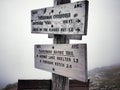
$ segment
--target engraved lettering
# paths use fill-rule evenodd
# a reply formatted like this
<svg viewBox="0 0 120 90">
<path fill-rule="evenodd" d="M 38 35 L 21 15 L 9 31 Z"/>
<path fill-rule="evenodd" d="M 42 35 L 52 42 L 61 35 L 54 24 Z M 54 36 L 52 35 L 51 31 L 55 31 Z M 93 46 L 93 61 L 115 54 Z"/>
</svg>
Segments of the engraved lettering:
<svg viewBox="0 0 120 90">
<path fill-rule="evenodd" d="M 73 51 L 66 51 L 66 55 L 69 56 L 74 56 Z"/>
<path fill-rule="evenodd" d="M 38 16 L 39 21 L 40 20 L 51 19 L 52 19 L 52 16 Z"/>
<path fill-rule="evenodd" d="M 51 61 L 43 60 L 43 63 L 48 64 L 54 65 L 53 64 L 53 62 Z"/>
<path fill-rule="evenodd" d="M 69 18 L 71 16 L 70 13 L 66 13 L 64 14 L 59 14 L 53 15 L 54 20 L 55 19 L 60 18 Z"/>
</svg>

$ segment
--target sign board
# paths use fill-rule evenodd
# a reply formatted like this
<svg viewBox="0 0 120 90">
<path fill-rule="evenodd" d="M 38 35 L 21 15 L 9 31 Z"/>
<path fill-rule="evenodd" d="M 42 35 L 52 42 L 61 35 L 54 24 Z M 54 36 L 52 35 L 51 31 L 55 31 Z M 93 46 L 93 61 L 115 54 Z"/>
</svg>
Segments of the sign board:
<svg viewBox="0 0 120 90">
<path fill-rule="evenodd" d="M 54 73 L 68 77 L 81 81 L 86 82 L 87 80 L 87 63 L 86 56 L 87 58 L 86 51 L 87 53 L 86 48 L 86 44 L 56 44 L 52 45 L 35 45 L 35 56 L 34 54 L 35 58 L 35 66 L 36 68 L 48 71 Z"/>
<path fill-rule="evenodd" d="M 88 14 L 87 16 L 88 10 L 88 1 L 80 1 L 78 2 L 72 3 L 60 5 L 57 5 L 53 7 L 39 9 L 33 10 L 31 12 L 31 25 L 32 33 L 50 34 L 74 34 L 85 35 L 87 30 L 87 18 Z"/>
</svg>

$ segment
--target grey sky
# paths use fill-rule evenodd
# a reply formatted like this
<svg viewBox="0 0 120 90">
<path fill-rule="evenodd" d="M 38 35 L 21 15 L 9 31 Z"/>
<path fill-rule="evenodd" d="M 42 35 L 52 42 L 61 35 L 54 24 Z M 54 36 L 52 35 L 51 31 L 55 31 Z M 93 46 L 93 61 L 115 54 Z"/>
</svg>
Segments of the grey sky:
<svg viewBox="0 0 120 90">
<path fill-rule="evenodd" d="M 15 82 L 19 79 L 36 79 L 51 78 L 51 73 L 45 71 L 39 70 L 34 68 L 34 44 L 52 44 L 52 39 L 48 39 L 47 34 L 46 35 L 38 34 L 31 34 L 30 17 L 30 12 L 31 10 L 41 8 L 53 6 L 53 0 L 4 0 L 0 0 L 0 86 L 6 82 Z M 92 69 L 93 68 L 98 67 L 120 63 L 120 33 L 120 0 L 90 0 L 89 10 L 88 27 L 88 35 L 83 37 L 83 41 L 71 40 L 70 44 L 71 43 L 87 43 L 88 45 L 88 69 Z M 76 1 L 80 1 L 78 0 L 72 0 L 72 2 Z"/>
</svg>

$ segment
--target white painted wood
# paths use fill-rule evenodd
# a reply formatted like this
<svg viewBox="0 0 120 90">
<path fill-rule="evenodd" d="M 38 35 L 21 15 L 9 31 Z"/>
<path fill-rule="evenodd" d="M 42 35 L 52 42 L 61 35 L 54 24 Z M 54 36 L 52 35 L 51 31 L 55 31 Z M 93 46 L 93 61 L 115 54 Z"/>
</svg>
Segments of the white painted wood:
<svg viewBox="0 0 120 90">
<path fill-rule="evenodd" d="M 53 45 L 35 45 L 35 67 L 39 69 L 45 70 L 53 73 L 61 75 L 75 79 L 81 81 L 86 82 L 87 80 L 87 63 L 86 56 L 87 58 L 86 51 L 87 53 L 86 44 L 55 44 Z"/>
<path fill-rule="evenodd" d="M 51 7 L 40 9 L 32 10 L 31 13 L 31 23 L 32 33 L 50 34 L 74 34 L 85 35 L 87 30 L 87 21 L 86 23 L 87 19 L 88 1 L 77 1 L 79 2 L 65 4 L 61 5 L 57 5 L 53 7 Z"/>
</svg>

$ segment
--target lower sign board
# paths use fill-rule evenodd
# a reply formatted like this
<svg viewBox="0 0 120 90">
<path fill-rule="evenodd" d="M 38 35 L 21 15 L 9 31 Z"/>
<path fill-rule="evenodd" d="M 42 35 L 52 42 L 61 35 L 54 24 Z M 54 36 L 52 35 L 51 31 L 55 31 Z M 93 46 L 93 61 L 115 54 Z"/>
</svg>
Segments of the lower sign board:
<svg viewBox="0 0 120 90">
<path fill-rule="evenodd" d="M 86 51 L 87 53 L 87 48 L 86 44 L 54 44 L 52 45 L 35 45 L 34 50 L 35 48 L 35 66 L 36 68 L 44 70 L 57 74 L 68 77 L 81 81 L 86 82 L 87 80 L 87 63 L 86 56 L 87 58 Z"/>
<path fill-rule="evenodd" d="M 32 33 L 50 34 L 77 34 L 81 35 L 79 34 L 85 35 L 87 31 L 87 26 L 88 10 L 88 1 L 81 1 L 73 3 L 72 3 L 60 5 L 57 5 L 53 7 L 44 8 L 40 9 L 36 9 L 31 11 L 31 25 Z"/>
</svg>

